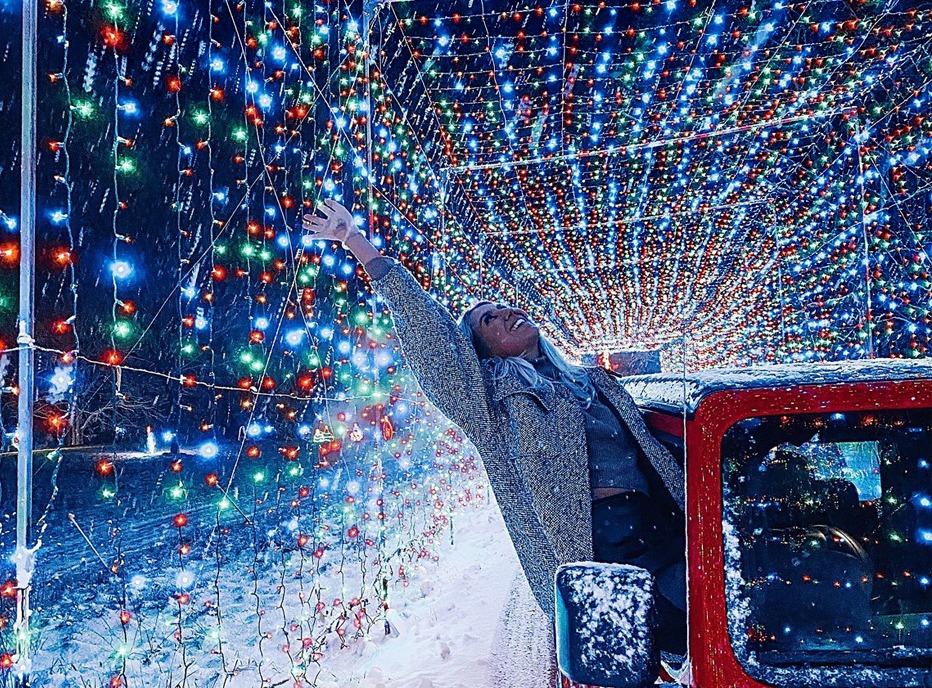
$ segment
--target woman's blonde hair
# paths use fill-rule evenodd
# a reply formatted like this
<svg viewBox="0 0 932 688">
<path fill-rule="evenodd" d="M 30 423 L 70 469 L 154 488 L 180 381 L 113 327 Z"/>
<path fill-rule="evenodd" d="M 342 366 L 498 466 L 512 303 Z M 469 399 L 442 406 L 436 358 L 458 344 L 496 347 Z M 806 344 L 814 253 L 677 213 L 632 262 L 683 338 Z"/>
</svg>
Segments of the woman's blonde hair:
<svg viewBox="0 0 932 688">
<path fill-rule="evenodd" d="M 470 342 L 479 359 L 491 359 L 495 380 L 514 372 L 534 389 L 553 388 L 553 381 L 539 373 L 530 361 L 522 357 L 504 357 L 492 356 L 469 323 L 469 316 L 476 307 L 491 301 L 477 301 L 464 311 L 457 322 L 457 326 Z M 569 363 L 544 335 L 539 333 L 539 347 L 542 354 L 554 367 L 558 374 L 558 382 L 564 384 L 584 407 L 588 407 L 596 395 L 596 390 L 585 368 Z"/>
</svg>

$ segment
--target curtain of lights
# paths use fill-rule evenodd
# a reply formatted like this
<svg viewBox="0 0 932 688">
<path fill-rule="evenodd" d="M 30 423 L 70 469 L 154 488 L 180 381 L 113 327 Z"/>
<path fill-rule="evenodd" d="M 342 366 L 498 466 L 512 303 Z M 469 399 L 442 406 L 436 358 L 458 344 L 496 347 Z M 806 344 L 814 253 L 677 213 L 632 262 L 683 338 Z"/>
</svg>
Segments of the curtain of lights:
<svg viewBox="0 0 932 688">
<path fill-rule="evenodd" d="M 402 360 L 388 313 L 352 256 L 303 236 L 300 218 L 325 197 L 350 205 L 376 245 L 397 258 L 456 313 L 476 296 L 522 305 L 574 361 L 628 351 L 655 351 L 674 370 L 773 362 L 926 356 L 930 343 L 930 265 L 932 18 L 928 7 L 872 0 L 753 3 L 686 0 L 607 2 L 279 0 L 45 0 L 40 9 L 37 316 L 37 399 L 34 520 L 39 545 L 32 597 L 32 676 L 42 685 L 327 685 L 327 657 L 373 632 L 388 633 L 392 594 L 434 547 L 459 504 L 487 495 L 470 447 L 427 404 Z M 15 423 L 18 146 L 14 135 L 0 153 L 0 432 L 9 451 Z M 0 599 L 0 670 L 13 674 L 15 470 L 5 454 L 0 465 L 2 572 Z M 0 0 L 4 78 L 0 118 L 6 132 L 18 128 L 19 3 Z"/>
</svg>

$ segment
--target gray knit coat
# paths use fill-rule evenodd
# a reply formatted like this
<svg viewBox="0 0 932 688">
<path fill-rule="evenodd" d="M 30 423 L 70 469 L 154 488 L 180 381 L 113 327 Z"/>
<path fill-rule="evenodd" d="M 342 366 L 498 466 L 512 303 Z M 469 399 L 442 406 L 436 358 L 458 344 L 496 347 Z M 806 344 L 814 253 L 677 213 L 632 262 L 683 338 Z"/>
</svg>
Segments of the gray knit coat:
<svg viewBox="0 0 932 688">
<path fill-rule="evenodd" d="M 390 309 L 405 360 L 427 398 L 469 438 L 482 458 L 488 478 L 519 560 L 537 602 L 548 618 L 554 619 L 554 576 L 558 564 L 593 560 L 590 478 L 583 411 L 565 386 L 554 384 L 554 390 L 536 391 L 515 375 L 494 380 L 489 360 L 479 361 L 472 345 L 459 329 L 447 310 L 422 289 L 414 277 L 395 260 L 387 271 L 373 269 L 372 287 Z M 613 376 L 603 368 L 588 368 L 591 379 L 612 404 L 678 504 L 683 505 L 684 481 L 682 465 L 650 434 L 634 402 Z"/>
</svg>

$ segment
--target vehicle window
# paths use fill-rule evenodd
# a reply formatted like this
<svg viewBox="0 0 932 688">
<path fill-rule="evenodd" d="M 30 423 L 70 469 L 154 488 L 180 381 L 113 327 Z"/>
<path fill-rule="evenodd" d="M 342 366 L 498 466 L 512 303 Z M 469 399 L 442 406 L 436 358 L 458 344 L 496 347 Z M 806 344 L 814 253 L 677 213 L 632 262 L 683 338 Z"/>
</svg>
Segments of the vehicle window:
<svg viewBox="0 0 932 688">
<path fill-rule="evenodd" d="M 932 588 L 932 411 L 829 414 L 754 418 L 739 422 L 726 433 L 722 445 L 725 540 L 729 626 L 737 656 L 749 667 L 774 667 L 808 664 L 879 666 L 929 665 L 932 654 Z"/>
</svg>

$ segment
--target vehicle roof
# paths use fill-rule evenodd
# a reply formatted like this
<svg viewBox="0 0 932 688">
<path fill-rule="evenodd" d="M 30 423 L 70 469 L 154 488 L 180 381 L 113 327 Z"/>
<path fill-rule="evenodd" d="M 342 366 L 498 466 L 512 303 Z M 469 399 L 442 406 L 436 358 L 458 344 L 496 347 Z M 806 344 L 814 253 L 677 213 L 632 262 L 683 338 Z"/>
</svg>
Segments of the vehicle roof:
<svg viewBox="0 0 932 688">
<path fill-rule="evenodd" d="M 932 378 L 932 359 L 867 359 L 853 361 L 788 364 L 741 368 L 714 368 L 685 374 L 663 373 L 628 377 L 619 381 L 640 406 L 651 409 L 681 413 L 693 414 L 702 400 L 712 393 L 724 390 L 794 387 L 804 385 L 817 385 L 890 381 Z"/>
</svg>

